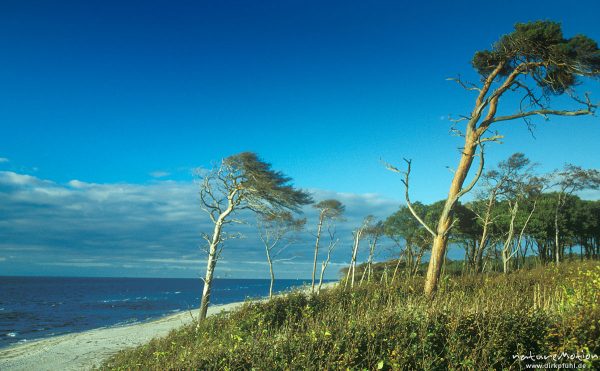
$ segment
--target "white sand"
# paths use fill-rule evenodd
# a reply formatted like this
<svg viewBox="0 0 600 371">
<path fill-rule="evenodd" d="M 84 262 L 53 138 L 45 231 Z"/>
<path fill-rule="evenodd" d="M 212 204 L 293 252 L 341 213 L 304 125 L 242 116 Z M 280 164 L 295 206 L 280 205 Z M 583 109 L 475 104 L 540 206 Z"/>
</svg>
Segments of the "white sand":
<svg viewBox="0 0 600 371">
<path fill-rule="evenodd" d="M 182 312 L 153 321 L 125 326 L 96 329 L 78 333 L 64 335 L 17 345 L 0 350 L 0 370 L 86 370 L 99 365 L 106 359 L 120 350 L 130 347 L 134 347 L 149 342 L 152 338 L 166 336 L 170 331 L 183 325 L 192 322 L 192 315 L 197 318 L 198 310 L 191 312 Z M 223 311 L 229 311 L 242 305 L 242 302 L 209 307 L 207 314 L 211 315 Z"/>
<path fill-rule="evenodd" d="M 78 333 L 64 335 L 17 345 L 0 350 L 0 370 L 4 371 L 21 370 L 27 371 L 40 370 L 87 370 L 99 365 L 110 356 L 125 348 L 138 346 L 148 342 L 153 338 L 166 336 L 170 331 L 192 322 L 192 315 L 196 318 L 198 314 L 198 309 L 191 312 L 183 312 L 153 321 L 125 326 L 96 329 Z M 224 311 L 229 311 L 242 305 L 243 301 L 222 305 L 209 307 L 208 316 Z M 333 282 L 322 285 L 324 288 L 333 286 L 337 283 Z"/>
</svg>

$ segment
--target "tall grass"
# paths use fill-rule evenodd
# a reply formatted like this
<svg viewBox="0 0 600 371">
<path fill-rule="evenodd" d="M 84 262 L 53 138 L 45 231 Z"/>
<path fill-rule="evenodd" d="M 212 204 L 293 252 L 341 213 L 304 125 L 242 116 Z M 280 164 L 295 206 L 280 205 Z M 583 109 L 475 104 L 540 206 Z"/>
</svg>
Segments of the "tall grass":
<svg viewBox="0 0 600 371">
<path fill-rule="evenodd" d="M 520 354 L 547 355 L 564 352 L 571 354 L 600 354 L 600 310 L 597 305 L 600 288 L 600 264 L 595 262 L 565 264 L 502 275 L 452 277 L 446 276 L 435 299 L 427 299 L 421 294 L 422 278 L 396 280 L 392 286 L 380 282 L 369 282 L 350 290 L 340 285 L 336 288 L 323 291 L 318 295 L 309 295 L 297 292 L 262 303 L 248 303 L 234 312 L 209 318 L 198 326 L 190 325 L 135 349 L 122 351 L 104 364 L 102 369 L 182 369 L 227 370 L 254 369 L 260 370 L 333 369 L 411 369 L 435 370 L 456 369 L 519 369 L 534 361 L 513 357 Z"/>
</svg>

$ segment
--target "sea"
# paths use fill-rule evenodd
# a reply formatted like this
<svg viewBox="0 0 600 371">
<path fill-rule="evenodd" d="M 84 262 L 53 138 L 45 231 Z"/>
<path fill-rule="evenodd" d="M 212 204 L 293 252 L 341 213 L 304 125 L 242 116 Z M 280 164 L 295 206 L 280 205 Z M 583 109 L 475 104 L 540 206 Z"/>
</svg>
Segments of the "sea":
<svg viewBox="0 0 600 371">
<path fill-rule="evenodd" d="M 0 277 L 0 348 L 39 339 L 98 328 L 120 326 L 152 320 L 179 312 L 198 308 L 203 285 L 201 279 L 143 278 L 100 278 L 78 277 Z M 211 295 L 211 305 L 224 304 L 268 296 L 270 280 L 261 279 L 214 279 Z M 311 282 L 301 280 L 275 280 L 274 291 L 279 292 L 287 291 Z"/>
</svg>

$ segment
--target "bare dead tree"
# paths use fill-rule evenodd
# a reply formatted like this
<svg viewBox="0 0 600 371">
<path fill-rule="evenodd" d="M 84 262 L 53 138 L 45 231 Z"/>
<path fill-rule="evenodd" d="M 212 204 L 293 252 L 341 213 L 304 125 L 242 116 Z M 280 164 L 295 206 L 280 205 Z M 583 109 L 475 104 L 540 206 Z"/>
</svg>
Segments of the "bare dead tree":
<svg viewBox="0 0 600 371">
<path fill-rule="evenodd" d="M 266 256 L 270 275 L 269 298 L 273 297 L 273 289 L 275 278 L 273 267 L 273 261 L 288 247 L 295 242 L 294 237 L 288 235 L 301 231 L 304 227 L 306 223 L 306 218 L 300 219 L 295 219 L 290 211 L 283 211 L 266 214 L 259 214 L 257 218 L 257 227 L 259 232 L 259 236 L 265 248 Z"/>
</svg>

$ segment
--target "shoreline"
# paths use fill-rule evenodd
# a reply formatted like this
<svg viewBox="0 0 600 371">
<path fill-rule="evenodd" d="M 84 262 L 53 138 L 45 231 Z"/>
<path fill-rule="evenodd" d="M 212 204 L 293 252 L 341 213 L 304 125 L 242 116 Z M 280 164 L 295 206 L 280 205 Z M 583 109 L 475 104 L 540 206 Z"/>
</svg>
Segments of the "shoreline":
<svg viewBox="0 0 600 371">
<path fill-rule="evenodd" d="M 166 336 L 170 331 L 190 323 L 198 316 L 198 308 L 191 311 L 181 312 L 150 321 L 121 326 L 106 327 L 52 337 L 15 345 L 0 350 L 0 369 L 5 370 L 88 370 L 99 366 L 107 358 L 123 349 L 138 346 L 148 342 L 153 338 Z M 209 316 L 219 313 L 233 310 L 246 302 L 235 302 L 233 303 L 211 306 L 208 310 Z"/>
<path fill-rule="evenodd" d="M 198 315 L 199 308 L 180 312 L 157 319 L 144 322 L 121 326 L 105 327 L 36 340 L 30 342 L 13 345 L 0 350 L 0 370 L 88 370 L 101 365 L 107 358 L 121 350 L 145 344 L 154 338 L 166 336 L 171 330 L 179 328 L 192 322 Z M 241 301 L 232 303 L 210 306 L 206 315 L 210 316 L 223 312 L 231 311 L 241 306 L 248 301 Z M 322 289 L 335 285 L 338 282 L 329 282 L 323 285 Z M 269 297 L 250 300 L 254 302 L 269 300 Z M 306 293 L 311 287 L 295 289 Z"/>
</svg>

